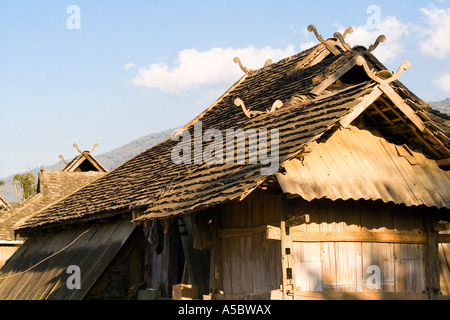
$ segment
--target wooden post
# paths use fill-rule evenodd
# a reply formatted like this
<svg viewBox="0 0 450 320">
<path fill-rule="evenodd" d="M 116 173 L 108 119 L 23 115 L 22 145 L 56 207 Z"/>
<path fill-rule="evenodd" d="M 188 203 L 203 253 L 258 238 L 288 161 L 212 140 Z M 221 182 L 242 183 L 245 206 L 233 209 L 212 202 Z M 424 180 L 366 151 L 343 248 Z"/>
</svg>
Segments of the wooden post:
<svg viewBox="0 0 450 320">
<path fill-rule="evenodd" d="M 293 244 L 290 232 L 290 228 L 286 226 L 286 222 L 281 220 L 281 247 L 282 267 L 283 283 L 282 294 L 283 300 L 294 300 L 295 288 L 296 287 L 295 280 L 295 271 L 293 251 Z"/>
<path fill-rule="evenodd" d="M 428 291 L 428 295 L 430 300 L 438 300 L 440 295 L 440 282 L 439 259 L 439 254 L 438 249 L 439 239 L 437 231 L 433 230 L 433 226 L 437 221 L 437 219 L 429 214 L 430 213 L 424 212 L 424 228 L 427 235 L 427 242 L 425 246 L 425 276 L 426 286 Z"/>
<path fill-rule="evenodd" d="M 187 232 L 187 234 L 181 237 L 185 259 L 187 266 L 190 284 L 198 285 L 199 289 L 199 295 L 201 296 L 209 293 L 210 257 L 210 250 L 207 249 L 203 250 L 198 250 L 193 248 L 194 240 L 194 232 L 195 232 L 193 215 L 186 215 L 181 218 L 185 224 L 184 228 Z"/>
<path fill-rule="evenodd" d="M 223 281 L 222 276 L 223 278 L 222 267 L 222 239 L 218 238 L 217 234 L 218 226 L 217 217 L 213 221 L 213 235 L 212 233 L 213 241 L 213 248 L 211 252 L 210 277 L 210 289 L 212 296 L 211 295 L 212 300 L 216 300 L 217 294 L 221 294 L 223 290 Z"/>
</svg>

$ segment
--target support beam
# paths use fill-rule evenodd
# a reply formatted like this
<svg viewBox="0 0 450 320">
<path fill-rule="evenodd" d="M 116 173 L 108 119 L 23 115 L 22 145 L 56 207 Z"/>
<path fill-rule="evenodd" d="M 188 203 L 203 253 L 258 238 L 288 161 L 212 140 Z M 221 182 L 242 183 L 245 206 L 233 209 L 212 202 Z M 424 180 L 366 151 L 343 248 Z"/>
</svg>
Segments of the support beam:
<svg viewBox="0 0 450 320">
<path fill-rule="evenodd" d="M 424 131 L 426 127 L 422 120 L 418 117 L 410 106 L 405 103 L 403 99 L 399 96 L 389 84 L 385 83 L 380 83 L 379 87 L 389 98 L 396 106 L 399 109 L 406 115 L 411 122 L 413 122 L 420 132 Z"/>
<path fill-rule="evenodd" d="M 181 219 L 184 221 L 185 225 L 180 232 L 187 231 L 187 234 L 181 237 L 185 259 L 187 266 L 189 278 L 189 284 L 198 285 L 199 287 L 199 296 L 206 295 L 209 293 L 210 255 L 210 250 L 200 250 L 194 249 L 194 239 L 195 231 L 193 217 L 192 215 L 184 215 Z"/>
<path fill-rule="evenodd" d="M 380 97 L 382 93 L 380 89 L 377 86 L 371 93 L 364 96 L 361 100 L 345 117 L 340 120 L 340 123 L 344 128 L 351 124 L 356 118 L 360 115 L 375 101 Z"/>
<path fill-rule="evenodd" d="M 425 284 L 428 291 L 428 295 L 430 300 L 436 300 L 440 299 L 440 288 L 439 251 L 438 247 L 439 241 L 439 236 L 437 232 L 433 230 L 433 226 L 438 220 L 430 215 L 426 214 L 424 216 L 424 229 L 427 235 L 427 241 L 425 247 Z"/>
<path fill-rule="evenodd" d="M 330 75 L 326 78 L 320 81 L 320 82 L 309 94 L 318 95 L 326 89 L 340 78 L 356 65 L 356 61 L 355 57 L 351 57 L 349 61 L 345 62 L 342 66 L 338 67 L 337 66 L 338 70 Z M 347 59 L 347 57 L 344 57 L 340 59 Z M 339 60 L 335 62 L 337 64 Z"/>
<path fill-rule="evenodd" d="M 299 231 L 292 227 L 291 234 L 292 241 L 305 242 L 364 242 L 387 243 L 418 244 L 427 244 L 427 238 L 426 234 L 404 233 L 382 232 L 364 232 L 342 231 L 318 232 L 309 232 Z M 276 227 L 268 226 L 267 228 L 266 235 L 267 239 L 274 240 L 281 240 L 281 229 Z"/>
<path fill-rule="evenodd" d="M 281 243 L 282 271 L 282 281 L 283 279 L 282 292 L 283 300 L 295 300 L 295 290 L 296 286 L 295 277 L 295 270 L 293 250 L 293 244 L 290 231 L 291 228 L 287 227 L 285 221 L 281 221 L 281 227 L 280 225 L 281 235 Z"/>
</svg>

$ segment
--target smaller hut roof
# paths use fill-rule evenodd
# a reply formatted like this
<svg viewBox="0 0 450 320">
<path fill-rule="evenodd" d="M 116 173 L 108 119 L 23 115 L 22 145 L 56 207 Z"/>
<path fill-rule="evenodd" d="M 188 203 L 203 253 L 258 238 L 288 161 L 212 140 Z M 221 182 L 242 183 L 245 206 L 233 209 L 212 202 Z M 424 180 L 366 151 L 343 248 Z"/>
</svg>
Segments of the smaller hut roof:
<svg viewBox="0 0 450 320">
<path fill-rule="evenodd" d="M 62 172 L 85 172 L 90 171 L 105 172 L 107 171 L 96 158 L 91 155 L 91 154 L 98 145 L 99 144 L 95 144 L 94 148 L 90 151 L 82 151 L 78 148 L 77 144 L 72 145 L 77 149 L 80 154 L 78 155 L 68 163 L 66 165 L 62 170 Z M 62 156 L 59 157 L 65 162 Z"/>
<path fill-rule="evenodd" d="M 94 150 L 82 152 L 71 161 L 66 166 L 62 171 L 57 171 L 41 170 L 38 175 L 38 184 L 36 193 L 15 207 L 9 206 L 10 210 L 0 216 L 0 240 L 6 240 L 11 241 L 17 238 L 14 231 L 15 227 L 33 216 L 41 210 L 101 177 L 106 173 L 106 169 L 90 154 Z"/>
</svg>

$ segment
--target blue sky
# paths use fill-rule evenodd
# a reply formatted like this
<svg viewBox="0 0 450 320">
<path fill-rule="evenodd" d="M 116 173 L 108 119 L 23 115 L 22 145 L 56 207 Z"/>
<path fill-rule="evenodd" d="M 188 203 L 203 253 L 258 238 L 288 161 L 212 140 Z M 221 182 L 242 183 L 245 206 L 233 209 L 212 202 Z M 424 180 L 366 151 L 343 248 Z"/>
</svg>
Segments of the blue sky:
<svg viewBox="0 0 450 320">
<path fill-rule="evenodd" d="M 184 125 L 209 106 L 241 76 L 242 72 L 231 59 L 237 55 L 248 68 L 260 68 L 269 57 L 275 61 L 316 44 L 318 40 L 305 29 L 312 23 L 325 38 L 351 25 L 356 31 L 346 39 L 352 45 L 373 43 L 379 34 L 385 34 L 388 39 L 373 52 L 390 70 L 396 70 L 403 60 L 411 61 L 412 68 L 401 75 L 401 81 L 425 101 L 436 101 L 450 97 L 450 0 L 422 1 L 266 1 L 179 1 L 97 0 L 93 1 L 71 0 L 1 0 L 0 8 L 0 177 L 56 163 L 60 154 L 69 160 L 78 153 L 71 145 L 76 142 L 82 149 L 90 150 L 98 142 L 97 154 L 109 151 L 144 135 Z M 79 15 L 67 10 L 72 5 L 79 7 Z M 70 29 L 68 23 L 79 22 L 80 28 Z"/>
</svg>

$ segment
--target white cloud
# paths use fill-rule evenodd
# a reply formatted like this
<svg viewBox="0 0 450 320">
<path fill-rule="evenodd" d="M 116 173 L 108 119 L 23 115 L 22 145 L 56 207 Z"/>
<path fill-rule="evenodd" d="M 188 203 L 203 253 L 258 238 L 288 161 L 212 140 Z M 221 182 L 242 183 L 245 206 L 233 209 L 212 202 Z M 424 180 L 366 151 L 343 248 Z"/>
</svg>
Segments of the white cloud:
<svg viewBox="0 0 450 320">
<path fill-rule="evenodd" d="M 133 63 L 129 63 L 125 65 L 124 68 L 124 69 L 128 71 L 129 70 L 137 66 Z"/>
<path fill-rule="evenodd" d="M 450 93 L 450 74 L 445 74 L 434 80 L 435 84 L 439 86 L 440 89 L 447 93 Z"/>
<path fill-rule="evenodd" d="M 223 83 L 239 79 L 243 74 L 242 70 L 233 61 L 233 57 L 239 57 L 243 65 L 250 69 L 255 69 L 263 67 L 265 60 L 270 59 L 274 62 L 286 57 L 294 54 L 294 47 L 291 45 L 284 49 L 276 49 L 269 47 L 261 48 L 249 47 L 241 49 L 225 48 L 215 48 L 205 51 L 198 51 L 195 49 L 189 49 L 179 52 L 177 60 L 172 67 L 165 63 L 153 64 L 145 68 L 139 69 L 137 76 L 133 79 L 133 83 L 138 86 L 144 86 L 150 88 L 156 88 L 168 93 L 178 93 L 195 88 L 202 85 Z"/>
<path fill-rule="evenodd" d="M 379 35 L 385 35 L 387 40 L 383 43 L 380 43 L 374 52 L 375 56 L 383 63 L 392 61 L 398 57 L 402 52 L 405 45 L 404 37 L 408 36 L 409 25 L 401 22 L 394 16 L 388 16 L 381 20 L 376 30 L 369 24 L 361 26 L 353 27 L 354 33 L 347 35 L 346 40 L 351 46 L 360 45 L 367 47 L 375 42 Z M 344 28 L 342 28 L 343 33 Z"/>
<path fill-rule="evenodd" d="M 422 36 L 426 39 L 419 44 L 422 53 L 428 56 L 440 58 L 442 59 L 447 57 L 450 52 L 450 8 L 444 9 L 435 8 L 431 9 L 421 8 L 420 11 L 424 15 L 424 19 L 428 25 L 428 27 L 421 30 Z"/>
</svg>

